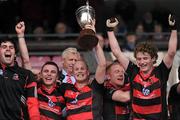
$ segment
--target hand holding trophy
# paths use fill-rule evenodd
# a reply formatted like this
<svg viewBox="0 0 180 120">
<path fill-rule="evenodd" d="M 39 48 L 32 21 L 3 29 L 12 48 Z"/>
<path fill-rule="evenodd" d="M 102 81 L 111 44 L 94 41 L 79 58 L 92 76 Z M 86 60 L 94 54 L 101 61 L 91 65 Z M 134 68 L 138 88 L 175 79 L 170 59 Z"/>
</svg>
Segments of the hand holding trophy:
<svg viewBox="0 0 180 120">
<path fill-rule="evenodd" d="M 78 23 L 82 29 L 80 32 L 80 34 L 77 40 L 78 45 L 82 48 L 88 50 L 92 50 L 92 48 L 93 48 L 97 45 L 98 41 L 98 39 L 95 34 L 96 34 L 95 31 L 95 11 L 91 6 L 90 7 L 88 2 L 87 0 L 86 5 L 82 6 L 76 10 L 76 18 Z"/>
</svg>

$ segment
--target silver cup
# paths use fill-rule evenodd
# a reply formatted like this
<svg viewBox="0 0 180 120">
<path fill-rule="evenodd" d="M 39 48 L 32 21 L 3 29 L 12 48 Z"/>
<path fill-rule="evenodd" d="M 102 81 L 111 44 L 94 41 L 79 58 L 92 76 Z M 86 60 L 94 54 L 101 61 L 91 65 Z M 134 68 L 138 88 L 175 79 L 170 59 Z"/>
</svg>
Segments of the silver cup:
<svg viewBox="0 0 180 120">
<path fill-rule="evenodd" d="M 76 18 L 78 23 L 82 29 L 80 32 L 80 35 L 77 40 L 78 44 L 80 47 L 85 49 L 90 50 L 97 45 L 98 41 L 98 39 L 95 34 L 95 31 L 92 29 L 86 29 L 85 26 L 88 25 L 92 25 L 93 20 L 95 20 L 95 9 L 94 11 L 93 7 L 89 6 L 89 4 L 87 0 L 86 5 L 80 7 L 76 10 L 75 15 L 76 13 Z"/>
</svg>

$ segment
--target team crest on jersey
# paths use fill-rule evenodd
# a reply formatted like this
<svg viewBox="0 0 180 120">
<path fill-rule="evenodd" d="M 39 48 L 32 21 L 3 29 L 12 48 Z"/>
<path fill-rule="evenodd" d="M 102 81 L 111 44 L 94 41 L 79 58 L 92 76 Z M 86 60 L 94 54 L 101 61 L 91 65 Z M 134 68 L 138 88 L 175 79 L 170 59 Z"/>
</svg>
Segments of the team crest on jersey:
<svg viewBox="0 0 180 120">
<path fill-rule="evenodd" d="M 12 79 L 15 80 L 19 80 L 19 75 L 15 73 L 16 74 L 14 74 Z"/>
<path fill-rule="evenodd" d="M 74 100 L 69 103 L 75 104 L 79 101 L 78 100 L 76 97 Z"/>
<path fill-rule="evenodd" d="M 3 71 L 4 70 L 0 69 L 0 75 L 3 75 Z"/>
<path fill-rule="evenodd" d="M 150 94 L 150 90 L 149 89 L 144 87 L 142 90 L 142 92 L 144 96 L 148 96 Z"/>
<path fill-rule="evenodd" d="M 50 98 L 48 101 L 48 106 L 50 107 L 54 107 L 55 105 L 55 104 Z"/>
</svg>

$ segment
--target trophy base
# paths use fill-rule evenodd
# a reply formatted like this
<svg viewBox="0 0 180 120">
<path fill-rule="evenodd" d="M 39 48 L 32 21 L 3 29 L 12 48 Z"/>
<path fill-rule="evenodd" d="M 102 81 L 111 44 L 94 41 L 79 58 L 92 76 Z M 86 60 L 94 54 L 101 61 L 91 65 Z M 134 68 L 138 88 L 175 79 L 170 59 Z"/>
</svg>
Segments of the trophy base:
<svg viewBox="0 0 180 120">
<path fill-rule="evenodd" d="M 98 42 L 98 38 L 96 36 L 94 31 L 90 29 L 85 29 L 81 31 L 80 34 L 80 35 L 77 40 L 78 45 L 82 48 L 86 50 L 91 50 L 96 46 Z"/>
</svg>

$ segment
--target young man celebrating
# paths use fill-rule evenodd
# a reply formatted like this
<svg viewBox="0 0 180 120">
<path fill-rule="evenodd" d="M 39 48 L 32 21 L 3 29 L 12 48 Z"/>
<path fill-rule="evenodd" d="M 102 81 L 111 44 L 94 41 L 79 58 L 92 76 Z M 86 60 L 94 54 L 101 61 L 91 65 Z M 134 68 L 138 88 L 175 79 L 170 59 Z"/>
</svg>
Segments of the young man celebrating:
<svg viewBox="0 0 180 120">
<path fill-rule="evenodd" d="M 36 82 L 31 71 L 23 69 L 24 68 L 19 67 L 15 61 L 16 51 L 17 53 L 16 45 L 14 41 L 8 38 L 5 38 L 0 41 L 0 96 L 1 94 L 0 101 L 0 119 L 6 120 L 4 119 L 13 120 L 19 120 L 23 119 L 22 112 L 23 107 L 26 103 L 28 108 L 29 118 L 32 120 L 38 120 L 40 119 L 38 107 Z"/>
<path fill-rule="evenodd" d="M 168 20 L 171 28 L 171 34 L 168 46 L 168 50 L 162 62 L 157 66 L 153 66 L 156 61 L 158 56 L 157 53 L 157 49 L 152 45 L 148 43 L 141 43 L 137 45 L 135 49 L 134 56 L 135 56 L 137 65 L 136 65 L 129 61 L 129 60 L 123 53 L 120 48 L 113 32 L 112 29 L 109 29 L 112 31 L 108 31 L 108 35 L 110 42 L 110 46 L 113 53 L 124 68 L 129 76 L 132 90 L 131 89 L 132 101 L 132 116 L 133 120 L 165 120 L 168 118 L 167 115 L 166 94 L 166 90 L 167 82 L 171 66 L 172 66 L 173 60 L 176 52 L 177 44 L 177 31 L 175 27 L 175 21 L 171 15 L 170 15 Z M 107 27 L 112 28 L 112 27 L 117 26 L 118 22 L 116 18 L 115 21 L 107 20 Z"/>
</svg>

